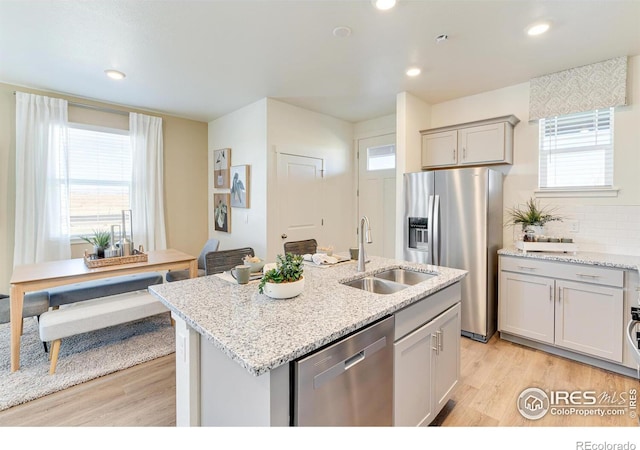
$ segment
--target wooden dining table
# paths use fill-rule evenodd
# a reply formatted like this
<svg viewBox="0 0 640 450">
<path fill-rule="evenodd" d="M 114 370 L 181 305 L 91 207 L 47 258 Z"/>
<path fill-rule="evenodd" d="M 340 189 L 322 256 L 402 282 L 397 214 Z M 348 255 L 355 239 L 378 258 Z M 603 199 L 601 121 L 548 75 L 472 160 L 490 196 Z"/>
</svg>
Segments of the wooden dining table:
<svg viewBox="0 0 640 450">
<path fill-rule="evenodd" d="M 106 266 L 95 268 L 88 268 L 83 258 L 52 261 L 18 266 L 14 268 L 10 283 L 11 368 L 12 373 L 20 369 L 20 353 L 23 313 L 24 293 L 42 290 L 68 284 L 137 273 L 170 270 L 183 270 L 188 269 L 190 278 L 197 278 L 197 258 L 193 256 L 174 249 L 147 251 L 148 258 L 147 262 L 139 262 Z"/>
</svg>

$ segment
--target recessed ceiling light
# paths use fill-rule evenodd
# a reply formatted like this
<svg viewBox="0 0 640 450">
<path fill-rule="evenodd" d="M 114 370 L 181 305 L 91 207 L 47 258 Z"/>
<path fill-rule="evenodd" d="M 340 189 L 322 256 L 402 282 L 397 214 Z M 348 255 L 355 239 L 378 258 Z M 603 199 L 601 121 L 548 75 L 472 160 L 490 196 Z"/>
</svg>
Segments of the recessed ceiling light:
<svg viewBox="0 0 640 450">
<path fill-rule="evenodd" d="M 394 7 L 396 3 L 396 0 L 372 0 L 373 3 L 376 8 L 380 10 L 388 10 Z"/>
<path fill-rule="evenodd" d="M 110 78 L 116 80 L 121 80 L 125 78 L 126 76 L 124 73 L 116 70 L 110 69 L 106 70 L 105 69 L 105 74 Z"/>
<path fill-rule="evenodd" d="M 550 26 L 551 25 L 547 22 L 540 22 L 542 23 L 538 23 L 534 24 L 527 28 L 527 34 L 530 36 L 535 36 L 540 35 L 544 33 L 549 30 Z"/>
<path fill-rule="evenodd" d="M 435 39 L 437 43 L 441 43 L 446 41 L 448 39 L 448 35 L 444 34 L 443 34 L 436 36 L 436 38 Z"/>
<path fill-rule="evenodd" d="M 333 34 L 335 37 L 343 38 L 348 37 L 350 36 L 352 31 L 349 27 L 343 26 L 339 26 L 335 28 L 334 27 Z"/>
<path fill-rule="evenodd" d="M 421 69 L 416 67 L 412 67 L 408 69 L 407 68 L 406 75 L 412 77 L 418 76 L 421 72 Z"/>
</svg>

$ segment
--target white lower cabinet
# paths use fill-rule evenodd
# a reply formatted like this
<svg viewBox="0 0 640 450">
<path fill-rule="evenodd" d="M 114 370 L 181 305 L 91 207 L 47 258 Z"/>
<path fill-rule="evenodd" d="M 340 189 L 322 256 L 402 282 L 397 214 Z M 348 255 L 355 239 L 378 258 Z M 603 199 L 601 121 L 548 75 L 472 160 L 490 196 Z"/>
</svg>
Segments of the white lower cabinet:
<svg viewBox="0 0 640 450">
<path fill-rule="evenodd" d="M 398 340 L 394 343 L 394 426 L 425 426 L 430 424 L 447 402 L 459 380 L 460 374 L 460 303 L 457 303 L 446 311 L 427 323 Z"/>
<path fill-rule="evenodd" d="M 619 363 L 623 361 L 624 323 L 624 310 L 623 271 L 601 268 L 500 256 L 499 311 L 498 329 L 502 333 L 507 333 L 587 355 Z"/>
<path fill-rule="evenodd" d="M 623 289 L 557 280 L 556 290 L 555 345 L 617 362 L 622 362 L 624 328 L 623 319 Z"/>
</svg>

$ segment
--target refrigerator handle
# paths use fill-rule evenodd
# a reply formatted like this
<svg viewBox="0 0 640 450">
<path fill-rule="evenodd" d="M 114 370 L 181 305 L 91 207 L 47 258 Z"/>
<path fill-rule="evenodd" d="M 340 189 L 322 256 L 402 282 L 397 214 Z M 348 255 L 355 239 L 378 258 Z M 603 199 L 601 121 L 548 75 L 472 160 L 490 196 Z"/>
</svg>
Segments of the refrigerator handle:
<svg viewBox="0 0 640 450">
<path fill-rule="evenodd" d="M 434 254 L 433 227 L 433 218 L 434 196 L 430 195 L 428 199 L 427 220 L 427 253 L 428 251 L 427 260 L 427 264 L 435 264 Z"/>
<path fill-rule="evenodd" d="M 433 230 L 433 238 L 432 243 L 434 254 L 434 265 L 440 265 L 440 223 L 440 195 L 434 195 L 435 199 L 433 207 L 433 221 L 431 227 Z"/>
</svg>

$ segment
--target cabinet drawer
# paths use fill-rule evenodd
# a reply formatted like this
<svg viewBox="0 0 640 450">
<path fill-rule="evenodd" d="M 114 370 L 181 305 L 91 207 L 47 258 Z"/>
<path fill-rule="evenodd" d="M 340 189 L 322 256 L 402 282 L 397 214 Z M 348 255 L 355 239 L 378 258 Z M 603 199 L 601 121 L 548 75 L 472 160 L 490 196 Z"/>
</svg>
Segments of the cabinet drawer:
<svg viewBox="0 0 640 450">
<path fill-rule="evenodd" d="M 624 286 L 624 271 L 620 269 L 605 268 L 598 266 L 550 261 L 538 260 L 531 258 L 525 258 L 502 256 L 500 258 L 500 270 L 543 276 L 595 284 L 622 287 Z"/>
<path fill-rule="evenodd" d="M 452 306 L 456 303 L 461 301 L 461 283 L 458 282 L 453 285 L 448 287 L 417 302 L 395 313 L 395 325 L 394 342 L 407 334 L 423 325 Z"/>
</svg>

